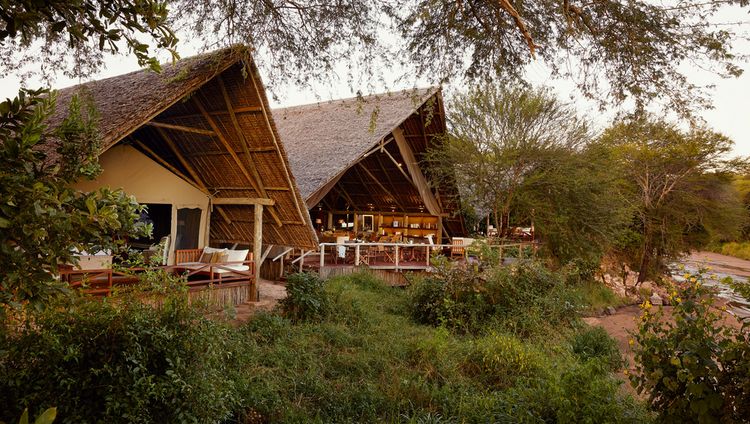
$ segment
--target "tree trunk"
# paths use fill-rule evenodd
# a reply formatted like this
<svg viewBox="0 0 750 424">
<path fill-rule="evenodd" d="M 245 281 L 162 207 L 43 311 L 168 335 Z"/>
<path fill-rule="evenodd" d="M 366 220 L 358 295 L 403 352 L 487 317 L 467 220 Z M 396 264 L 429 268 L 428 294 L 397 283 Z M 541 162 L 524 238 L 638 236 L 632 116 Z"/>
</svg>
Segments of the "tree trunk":
<svg viewBox="0 0 750 424">
<path fill-rule="evenodd" d="M 650 231 L 647 230 L 645 236 L 645 240 L 642 257 L 640 263 L 637 280 L 635 286 L 637 287 L 645 281 L 648 271 L 648 267 L 650 262 L 651 250 L 651 238 Z"/>
<path fill-rule="evenodd" d="M 499 237 L 503 237 L 504 235 L 504 230 L 502 226 L 502 224 L 498 219 L 498 210 L 497 206 L 495 206 L 493 211 L 495 223 Z"/>
</svg>

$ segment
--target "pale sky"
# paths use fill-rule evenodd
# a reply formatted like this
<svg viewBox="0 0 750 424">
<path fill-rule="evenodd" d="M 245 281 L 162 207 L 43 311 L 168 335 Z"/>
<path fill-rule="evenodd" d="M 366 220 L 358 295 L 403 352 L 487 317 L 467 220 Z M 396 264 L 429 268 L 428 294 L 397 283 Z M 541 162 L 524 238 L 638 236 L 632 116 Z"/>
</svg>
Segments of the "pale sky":
<svg viewBox="0 0 750 424">
<path fill-rule="evenodd" d="M 750 96 L 750 64 L 746 62 L 739 64 L 746 72 L 739 78 L 725 79 L 691 68 L 686 68 L 685 72 L 691 82 L 702 84 L 713 84 L 717 87 L 712 91 L 715 109 L 699 112 L 711 128 L 728 136 L 735 142 L 735 154 L 745 156 L 750 155 L 750 108 L 747 103 Z M 334 80 L 317 83 L 310 89 L 303 90 L 295 86 L 277 85 L 273 93 L 280 99 L 273 99 L 269 92 L 269 99 L 273 107 L 297 105 L 339 98 L 351 97 L 356 90 L 360 89 L 365 94 L 373 93 L 372 87 L 351 87 L 344 78 L 340 80 Z M 527 69 L 528 78 L 533 84 L 550 86 L 561 99 L 573 101 L 581 114 L 589 117 L 601 128 L 606 127 L 613 113 L 601 112 L 590 102 L 585 101 L 578 95 L 572 82 L 548 79 L 544 64 L 536 62 L 531 64 Z M 133 57 L 116 56 L 106 58 L 104 68 L 92 79 L 100 79 L 133 71 L 139 68 Z M 12 73 L 0 79 L 0 98 L 13 97 L 17 92 L 20 82 L 16 75 Z M 375 90 L 381 91 L 386 89 L 395 90 L 410 88 L 414 85 L 393 84 L 399 76 L 400 71 L 395 69 L 384 69 L 383 76 L 388 85 L 375 84 Z M 56 78 L 55 88 L 62 88 L 85 81 L 60 76 Z M 750 41 L 743 39 L 736 42 L 737 51 L 742 54 L 750 55 Z M 188 57 L 198 52 L 195 48 L 184 43 L 178 48 L 182 57 Z M 734 21 L 747 18 L 747 12 L 740 10 L 743 16 L 736 16 L 737 12 L 730 12 L 721 18 Z M 443 87 L 447 93 L 463 87 L 454 84 Z M 33 88 L 43 85 L 37 80 L 32 80 L 27 84 Z M 747 33 L 750 29 L 750 22 L 741 30 Z M 428 85 L 417 81 L 418 86 Z M 269 71 L 261 69 L 262 74 Z"/>
</svg>

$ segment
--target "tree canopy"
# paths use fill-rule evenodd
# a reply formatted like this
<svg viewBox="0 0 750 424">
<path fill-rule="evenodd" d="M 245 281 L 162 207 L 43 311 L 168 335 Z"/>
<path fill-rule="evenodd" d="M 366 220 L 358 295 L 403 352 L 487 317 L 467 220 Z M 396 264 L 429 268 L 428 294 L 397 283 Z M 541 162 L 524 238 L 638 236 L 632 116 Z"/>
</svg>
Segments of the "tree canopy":
<svg viewBox="0 0 750 424">
<path fill-rule="evenodd" d="M 616 123 L 603 134 L 601 140 L 609 149 L 613 158 L 612 167 L 614 172 L 618 167 L 623 179 L 623 198 L 634 212 L 634 218 L 627 241 L 622 247 L 634 267 L 639 270 L 639 282 L 665 271 L 666 260 L 706 244 L 710 238 L 731 238 L 741 229 L 745 217 L 740 199 L 731 183 L 736 172 L 744 170 L 747 165 L 744 160 L 726 158 L 734 142 L 722 134 L 700 127 L 685 131 L 673 124 L 646 116 Z"/>
<path fill-rule="evenodd" d="M 622 217 L 613 187 L 614 177 L 608 170 L 609 164 L 605 155 L 589 146 L 593 138 L 585 121 L 579 118 L 572 107 L 561 102 L 545 90 L 485 85 L 455 96 L 449 106 L 449 134 L 438 147 L 430 150 L 427 159 L 439 185 L 443 179 L 455 179 L 461 193 L 461 200 L 470 204 L 482 216 L 492 215 L 502 236 L 507 236 L 511 225 L 533 224 L 553 255 L 563 260 L 600 253 L 607 241 L 616 231 Z"/>
<path fill-rule="evenodd" d="M 118 53 L 123 46 L 138 59 L 139 66 L 147 65 L 155 69 L 159 69 L 159 62 L 153 54 L 149 43 L 153 43 L 156 49 L 165 49 L 176 55 L 175 47 L 178 40 L 168 25 L 167 2 L 160 0 L 110 0 L 104 1 L 82 0 L 66 1 L 6 0 L 0 2 L 0 63 L 4 72 L 12 70 L 16 71 L 28 65 L 40 64 L 43 74 L 60 71 L 77 76 L 88 76 L 103 65 L 103 53 Z M 140 37 L 148 38 L 145 42 Z"/>
<path fill-rule="evenodd" d="M 302 84 L 329 79 L 339 65 L 345 64 L 358 83 L 382 79 L 382 68 L 397 63 L 409 70 L 406 77 L 441 82 L 459 79 L 476 82 L 490 80 L 513 84 L 525 80 L 526 65 L 538 60 L 549 68 L 553 76 L 574 81 L 582 94 L 599 101 L 603 105 L 632 103 L 639 108 L 654 102 L 686 116 L 693 108 L 709 104 L 707 93 L 688 79 L 679 66 L 688 63 L 728 76 L 739 76 L 738 55 L 733 46 L 737 26 L 711 22 L 721 7 L 746 7 L 745 0 L 688 0 L 673 4 L 657 4 L 643 0 L 608 0 L 584 3 L 567 0 L 481 0 L 466 2 L 444 2 L 429 0 L 285 0 L 272 2 L 264 0 L 213 1 L 174 0 L 129 0 L 54 2 L 0 1 L 0 18 L 5 25 L 0 34 L 0 57 L 5 71 L 36 61 L 44 63 L 44 71 L 63 70 L 85 76 L 102 65 L 102 51 L 116 52 L 122 42 L 134 52 L 141 64 L 155 63 L 147 45 L 153 43 L 157 49 L 173 50 L 177 42 L 172 30 L 208 49 L 239 42 L 254 46 L 272 81 L 288 81 Z"/>
</svg>

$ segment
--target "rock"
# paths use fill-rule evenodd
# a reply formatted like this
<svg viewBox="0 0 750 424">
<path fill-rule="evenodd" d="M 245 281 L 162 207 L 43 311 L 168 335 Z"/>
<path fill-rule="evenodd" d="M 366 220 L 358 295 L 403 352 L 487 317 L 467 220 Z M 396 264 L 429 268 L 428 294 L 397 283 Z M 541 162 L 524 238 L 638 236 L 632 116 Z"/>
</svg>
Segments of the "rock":
<svg viewBox="0 0 750 424">
<path fill-rule="evenodd" d="M 609 306 L 605 309 L 605 313 L 608 315 L 613 315 L 616 313 L 616 309 L 614 307 L 610 306 Z"/>
<path fill-rule="evenodd" d="M 663 302 L 662 297 L 655 293 L 654 292 L 650 298 L 650 303 L 655 306 L 659 306 L 663 305 Z"/>
</svg>

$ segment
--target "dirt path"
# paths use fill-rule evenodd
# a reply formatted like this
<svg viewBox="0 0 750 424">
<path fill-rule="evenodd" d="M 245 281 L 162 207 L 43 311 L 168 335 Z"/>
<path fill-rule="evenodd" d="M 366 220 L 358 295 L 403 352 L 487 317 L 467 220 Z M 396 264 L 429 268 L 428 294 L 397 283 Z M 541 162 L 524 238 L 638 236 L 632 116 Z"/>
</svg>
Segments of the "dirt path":
<svg viewBox="0 0 750 424">
<path fill-rule="evenodd" d="M 259 298 L 259 302 L 247 302 L 236 307 L 236 314 L 235 319 L 231 321 L 233 324 L 238 325 L 246 321 L 255 313 L 259 311 L 270 311 L 277 305 L 280 300 L 286 297 L 286 287 L 281 283 L 262 279 L 258 281 Z"/>
<path fill-rule="evenodd" d="M 695 251 L 680 262 L 687 267 L 694 269 L 709 267 L 714 271 L 732 276 L 745 278 L 750 277 L 750 261 L 711 252 L 699 251 Z"/>
</svg>

